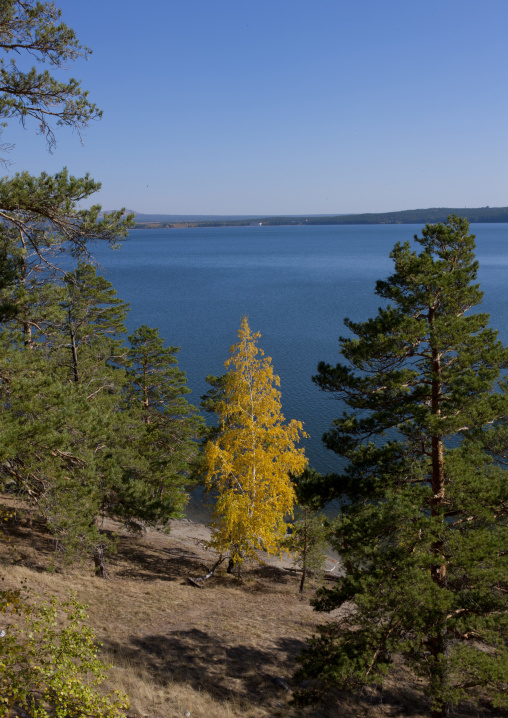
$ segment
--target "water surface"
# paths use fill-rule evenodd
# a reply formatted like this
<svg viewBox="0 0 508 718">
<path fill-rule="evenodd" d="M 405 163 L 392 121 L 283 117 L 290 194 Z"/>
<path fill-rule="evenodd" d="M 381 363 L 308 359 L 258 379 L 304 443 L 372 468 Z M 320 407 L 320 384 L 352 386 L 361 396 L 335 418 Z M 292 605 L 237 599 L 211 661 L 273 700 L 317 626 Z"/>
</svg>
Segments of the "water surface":
<svg viewBox="0 0 508 718">
<path fill-rule="evenodd" d="M 207 389 L 206 374 L 221 374 L 243 315 L 248 315 L 251 329 L 262 333 L 259 344 L 272 359 L 275 373 L 280 375 L 283 409 L 286 418 L 302 420 L 310 437 L 305 444 L 311 465 L 323 472 L 338 470 L 341 460 L 322 446 L 321 436 L 341 410 L 334 398 L 319 391 L 311 380 L 320 359 L 335 364 L 338 360 L 338 336 L 345 333 L 343 317 L 361 321 L 375 314 L 381 301 L 374 293 L 376 279 L 386 278 L 394 267 L 388 255 L 396 242 L 410 240 L 422 229 L 419 225 L 373 225 L 361 226 L 206 228 L 174 230 L 134 230 L 118 252 L 97 246 L 94 252 L 106 277 L 113 283 L 120 297 L 132 304 L 127 324 L 130 331 L 142 324 L 158 327 L 167 344 L 180 346 L 179 365 L 187 374 L 194 404 Z M 508 224 L 483 224 L 470 227 L 477 236 L 477 255 L 480 262 L 479 280 L 485 293 L 482 309 L 492 314 L 491 325 L 499 329 L 503 342 L 508 343 L 508 296 L 505 288 L 508 271 Z"/>
</svg>

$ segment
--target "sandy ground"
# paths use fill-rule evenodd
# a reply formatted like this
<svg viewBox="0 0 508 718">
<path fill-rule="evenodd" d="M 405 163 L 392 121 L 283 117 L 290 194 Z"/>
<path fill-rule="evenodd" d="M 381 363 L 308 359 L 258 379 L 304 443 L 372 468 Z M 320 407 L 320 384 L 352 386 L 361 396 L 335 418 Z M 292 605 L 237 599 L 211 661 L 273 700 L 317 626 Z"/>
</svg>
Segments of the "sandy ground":
<svg viewBox="0 0 508 718">
<path fill-rule="evenodd" d="M 182 549 L 191 546 L 196 547 L 196 549 L 205 553 L 211 566 L 216 558 L 216 553 L 211 549 L 206 549 L 206 543 L 210 540 L 211 534 L 210 528 L 202 523 L 196 522 L 189 519 L 179 519 L 171 521 L 171 526 L 170 535 L 172 540 L 176 545 L 180 545 Z M 289 554 L 285 553 L 280 557 L 267 554 L 261 550 L 258 554 L 261 562 L 266 565 L 276 567 L 289 569 L 294 566 L 293 559 Z M 340 562 L 330 554 L 326 560 L 325 570 L 337 576 L 340 566 Z M 159 533 L 151 531 L 152 534 Z"/>
</svg>

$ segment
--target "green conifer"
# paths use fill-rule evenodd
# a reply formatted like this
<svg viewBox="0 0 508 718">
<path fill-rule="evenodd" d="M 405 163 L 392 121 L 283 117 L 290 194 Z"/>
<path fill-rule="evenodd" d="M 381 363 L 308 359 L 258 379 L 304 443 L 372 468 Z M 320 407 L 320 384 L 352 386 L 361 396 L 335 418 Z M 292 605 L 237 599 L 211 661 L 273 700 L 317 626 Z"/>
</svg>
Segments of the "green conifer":
<svg viewBox="0 0 508 718">
<path fill-rule="evenodd" d="M 188 402 L 186 396 L 191 392 L 187 386 L 185 373 L 178 367 L 176 355 L 179 351 L 179 347 L 165 347 L 157 329 L 143 325 L 128 337 L 129 341 L 126 401 L 129 413 L 138 426 L 137 437 L 130 447 L 134 454 L 132 462 L 125 464 L 123 501 L 123 509 L 126 517 L 141 518 L 146 523 L 167 525 L 170 519 L 180 516 L 188 499 L 187 489 L 191 483 L 190 477 L 198 455 L 198 440 L 203 430 L 203 422 L 195 407 Z"/>
<path fill-rule="evenodd" d="M 397 244 L 391 254 L 395 264 L 394 275 L 377 283 L 376 293 L 386 301 L 375 317 L 364 322 L 344 321 L 352 336 L 341 338 L 341 353 L 348 364 L 320 364 L 315 380 L 319 387 L 345 402 L 346 410 L 324 437 L 325 445 L 349 461 L 341 474 L 328 478 L 327 497 L 341 497 L 341 512 L 335 527 L 333 544 L 340 553 L 346 573 L 334 589 L 321 589 L 315 603 L 316 610 L 331 611 L 346 604 L 356 606 L 353 611 L 344 610 L 342 618 L 321 628 L 302 657 L 303 675 L 354 690 L 369 682 L 381 681 L 391 668 L 395 654 L 401 654 L 426 681 L 434 718 L 446 716 L 451 705 L 476 698 L 480 685 L 495 705 L 507 705 L 506 685 L 508 681 L 507 612 L 508 485 L 505 471 L 486 449 L 483 440 L 486 428 L 508 414 L 508 396 L 503 392 L 502 372 L 508 365 L 508 353 L 490 327 L 488 314 L 468 311 L 481 302 L 482 292 L 475 282 L 478 266 L 474 256 L 474 237 L 468 234 L 468 221 L 452 216 L 447 224 L 428 225 L 423 229 L 419 253 L 406 244 Z"/>
</svg>

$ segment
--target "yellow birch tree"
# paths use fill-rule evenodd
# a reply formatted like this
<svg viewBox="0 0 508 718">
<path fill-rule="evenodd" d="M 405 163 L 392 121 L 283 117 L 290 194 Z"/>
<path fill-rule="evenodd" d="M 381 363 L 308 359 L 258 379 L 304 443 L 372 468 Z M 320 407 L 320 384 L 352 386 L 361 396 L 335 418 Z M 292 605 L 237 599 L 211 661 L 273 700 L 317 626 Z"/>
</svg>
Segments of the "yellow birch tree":
<svg viewBox="0 0 508 718">
<path fill-rule="evenodd" d="M 286 530 L 284 515 L 291 514 L 296 497 L 288 473 L 301 474 L 307 463 L 303 448 L 295 448 L 300 439 L 306 436 L 301 422 L 294 420 L 286 423 L 281 408 L 280 379 L 273 372 L 271 361 L 256 344 L 261 333 L 252 333 L 245 316 L 238 332 L 239 342 L 231 347 L 230 356 L 224 365 L 228 370 L 225 379 L 223 395 L 215 409 L 220 422 L 218 435 L 205 446 L 207 490 L 216 492 L 217 500 L 213 515 L 211 545 L 220 553 L 228 553 L 235 564 L 240 564 L 245 558 L 255 558 L 257 549 L 263 549 L 269 553 L 277 553 Z"/>
</svg>

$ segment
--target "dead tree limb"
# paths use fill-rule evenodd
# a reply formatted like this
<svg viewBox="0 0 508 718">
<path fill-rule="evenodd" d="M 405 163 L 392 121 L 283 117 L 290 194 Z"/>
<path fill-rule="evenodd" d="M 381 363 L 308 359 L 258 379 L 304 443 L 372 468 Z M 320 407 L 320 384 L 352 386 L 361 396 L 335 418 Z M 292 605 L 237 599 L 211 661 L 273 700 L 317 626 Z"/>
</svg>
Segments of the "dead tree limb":
<svg viewBox="0 0 508 718">
<path fill-rule="evenodd" d="M 203 582 L 208 579 L 214 576 L 216 570 L 225 560 L 229 558 L 228 556 L 224 556 L 221 554 L 218 559 L 209 571 L 204 575 L 200 577 L 195 578 L 189 577 L 187 579 L 189 583 L 195 587 L 199 588 L 203 588 Z"/>
</svg>

